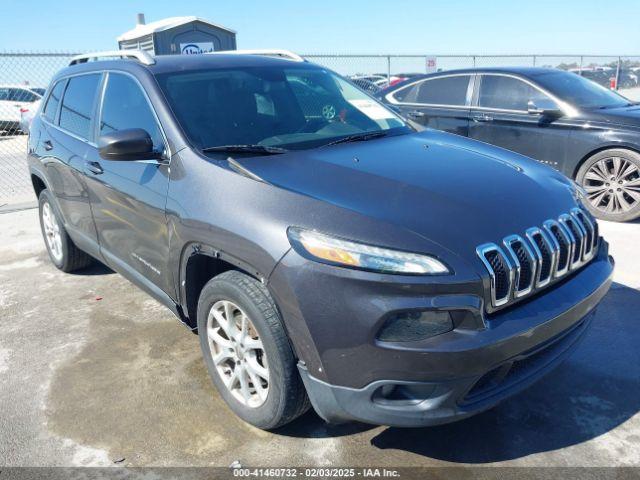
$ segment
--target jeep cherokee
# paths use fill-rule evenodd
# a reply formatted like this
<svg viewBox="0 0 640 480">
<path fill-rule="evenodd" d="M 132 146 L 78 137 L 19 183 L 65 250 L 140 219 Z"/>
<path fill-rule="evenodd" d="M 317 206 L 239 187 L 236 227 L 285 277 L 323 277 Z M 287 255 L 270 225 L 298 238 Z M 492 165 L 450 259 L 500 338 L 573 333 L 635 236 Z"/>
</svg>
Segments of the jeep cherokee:
<svg viewBox="0 0 640 480">
<path fill-rule="evenodd" d="M 259 428 L 272 429 L 294 420 L 311 406 L 328 422 L 358 421 L 399 426 L 424 426 L 454 421 L 484 410 L 529 385 L 565 358 L 587 331 L 596 306 L 610 287 L 614 264 L 594 218 L 584 206 L 584 191 L 559 173 L 525 157 L 480 142 L 437 131 L 416 132 L 399 117 L 338 74 L 293 55 L 282 58 L 238 53 L 155 57 L 136 51 L 79 56 L 53 78 L 29 136 L 29 170 L 39 202 L 40 222 L 50 260 L 65 273 L 81 268 L 98 259 L 155 297 L 198 335 L 208 371 L 221 396 L 238 416 Z"/>
</svg>

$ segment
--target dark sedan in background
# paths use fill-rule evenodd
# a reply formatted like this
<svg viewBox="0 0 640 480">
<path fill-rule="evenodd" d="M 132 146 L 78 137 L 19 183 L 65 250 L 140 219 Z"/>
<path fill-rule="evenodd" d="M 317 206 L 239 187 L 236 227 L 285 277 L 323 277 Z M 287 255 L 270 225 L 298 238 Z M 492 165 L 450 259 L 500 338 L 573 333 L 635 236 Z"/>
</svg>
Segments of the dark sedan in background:
<svg viewBox="0 0 640 480">
<path fill-rule="evenodd" d="M 450 132 L 509 149 L 548 164 L 573 179 L 583 187 L 593 213 L 599 218 L 616 221 L 628 221 L 640 217 L 640 106 L 604 87 L 573 73 L 555 69 L 525 67 L 457 70 L 415 77 L 378 93 L 379 98 L 393 106 L 405 117 L 420 125 Z"/>
</svg>

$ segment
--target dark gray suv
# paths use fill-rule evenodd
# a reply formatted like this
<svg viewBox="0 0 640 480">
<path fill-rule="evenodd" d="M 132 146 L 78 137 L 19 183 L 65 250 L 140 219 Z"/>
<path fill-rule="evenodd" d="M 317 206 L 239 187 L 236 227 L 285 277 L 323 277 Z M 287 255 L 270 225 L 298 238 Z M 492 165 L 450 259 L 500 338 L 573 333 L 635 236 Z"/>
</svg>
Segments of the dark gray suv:
<svg viewBox="0 0 640 480">
<path fill-rule="evenodd" d="M 523 156 L 465 138 L 436 131 L 415 132 L 396 115 L 339 75 L 294 56 L 282 58 L 241 54 L 151 57 L 142 52 L 121 52 L 125 59 L 107 60 L 105 55 L 81 56 L 54 77 L 29 137 L 29 169 L 39 202 L 41 226 L 51 261 L 62 271 L 78 270 L 97 258 L 155 297 L 200 337 L 206 365 L 220 394 L 241 418 L 261 428 L 275 428 L 300 416 L 311 404 L 322 418 L 335 423 L 350 420 L 401 426 L 433 425 L 459 419 L 486 409 L 526 387 L 564 359 L 587 331 L 594 309 L 611 285 L 613 262 L 593 216 L 583 207 L 584 192 L 564 176 Z"/>
</svg>

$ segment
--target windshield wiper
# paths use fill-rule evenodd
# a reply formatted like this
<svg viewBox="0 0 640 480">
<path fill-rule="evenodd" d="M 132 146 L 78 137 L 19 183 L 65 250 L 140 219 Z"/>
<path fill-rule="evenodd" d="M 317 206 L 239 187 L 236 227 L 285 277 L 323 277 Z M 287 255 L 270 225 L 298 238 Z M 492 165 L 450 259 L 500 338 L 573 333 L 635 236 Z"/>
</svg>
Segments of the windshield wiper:
<svg viewBox="0 0 640 480">
<path fill-rule="evenodd" d="M 351 135 L 335 140 L 324 145 L 325 147 L 342 143 L 345 143 L 361 141 L 366 141 L 371 139 L 383 137 L 387 135 L 387 132 L 381 131 L 376 132 L 371 132 Z"/>
<path fill-rule="evenodd" d="M 222 145 L 203 148 L 202 151 L 206 153 L 211 152 L 232 152 L 255 153 L 263 155 L 270 155 L 281 154 L 289 151 L 285 148 L 255 144 L 236 144 L 232 145 Z"/>
</svg>

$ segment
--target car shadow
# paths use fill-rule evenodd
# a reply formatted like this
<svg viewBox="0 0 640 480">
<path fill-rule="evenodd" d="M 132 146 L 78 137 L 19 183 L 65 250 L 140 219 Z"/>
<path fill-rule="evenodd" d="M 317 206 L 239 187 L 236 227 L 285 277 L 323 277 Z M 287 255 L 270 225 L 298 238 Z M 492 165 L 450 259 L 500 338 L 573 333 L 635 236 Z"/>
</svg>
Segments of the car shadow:
<svg viewBox="0 0 640 480">
<path fill-rule="evenodd" d="M 488 411 L 460 422 L 428 428 L 410 429 L 387 428 L 371 440 L 372 445 L 381 449 L 403 450 L 427 457 L 450 462 L 478 464 L 516 459 L 532 454 L 559 449 L 593 439 L 614 429 L 635 415 L 640 409 L 640 331 L 637 327 L 640 316 L 640 292 L 614 282 L 611 290 L 599 306 L 590 331 L 569 359 L 540 381 L 523 392 Z"/>
<path fill-rule="evenodd" d="M 284 436 L 300 438 L 336 438 L 361 433 L 378 427 L 377 426 L 354 422 L 336 425 L 327 424 L 322 418 L 318 416 L 311 407 L 303 416 L 288 424 L 273 431 L 273 433 Z"/>
<path fill-rule="evenodd" d="M 92 264 L 85 268 L 71 272 L 70 273 L 71 275 L 84 276 L 98 276 L 103 275 L 114 274 L 115 272 L 110 268 L 98 260 L 94 260 Z"/>
</svg>

